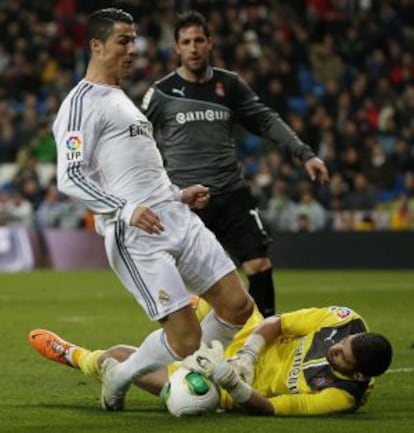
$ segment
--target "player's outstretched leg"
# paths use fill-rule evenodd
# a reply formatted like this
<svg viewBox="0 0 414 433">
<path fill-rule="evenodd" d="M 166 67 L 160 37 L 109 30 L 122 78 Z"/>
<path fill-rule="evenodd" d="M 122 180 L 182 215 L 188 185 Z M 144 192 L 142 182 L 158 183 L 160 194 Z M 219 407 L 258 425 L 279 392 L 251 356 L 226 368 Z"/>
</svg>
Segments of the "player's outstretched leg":
<svg viewBox="0 0 414 433">
<path fill-rule="evenodd" d="M 102 378 L 101 401 L 102 408 L 109 411 L 121 411 L 124 407 L 125 395 L 128 390 L 130 383 L 128 383 L 121 387 L 114 385 L 114 369 L 119 363 L 114 358 L 108 357 L 110 358 L 105 359 L 102 365 Z"/>
<path fill-rule="evenodd" d="M 77 364 L 73 359 L 73 352 L 79 347 L 66 341 L 56 334 L 48 330 L 42 329 L 34 329 L 29 334 L 28 339 L 29 343 L 35 350 L 48 359 L 74 368 L 78 368 Z"/>
</svg>

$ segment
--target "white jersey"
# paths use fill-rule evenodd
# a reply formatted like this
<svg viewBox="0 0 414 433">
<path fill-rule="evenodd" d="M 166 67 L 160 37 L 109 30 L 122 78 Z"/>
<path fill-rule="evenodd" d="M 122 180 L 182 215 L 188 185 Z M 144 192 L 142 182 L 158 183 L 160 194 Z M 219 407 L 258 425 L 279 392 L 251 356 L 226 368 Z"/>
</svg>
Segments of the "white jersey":
<svg viewBox="0 0 414 433">
<path fill-rule="evenodd" d="M 93 83 L 82 79 L 63 101 L 53 126 L 53 130 L 58 150 L 58 189 L 67 195 L 77 199 L 98 215 L 103 215 L 103 220 L 112 221 L 119 216 L 128 226 L 134 209 L 139 205 L 154 206 L 165 201 L 173 200 L 177 189 L 171 183 L 163 166 L 162 158 L 153 137 L 151 124 L 120 88 Z"/>
</svg>

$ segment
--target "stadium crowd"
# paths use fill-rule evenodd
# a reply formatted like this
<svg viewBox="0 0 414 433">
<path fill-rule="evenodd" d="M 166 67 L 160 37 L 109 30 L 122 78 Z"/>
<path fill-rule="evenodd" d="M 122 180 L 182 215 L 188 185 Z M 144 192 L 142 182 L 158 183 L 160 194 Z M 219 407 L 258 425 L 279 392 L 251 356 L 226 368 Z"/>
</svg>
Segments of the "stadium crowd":
<svg viewBox="0 0 414 433">
<path fill-rule="evenodd" d="M 309 183 L 297 162 L 269 143 L 240 129 L 236 132 L 240 164 L 256 196 L 265 221 L 272 231 L 361 230 L 399 230 L 414 229 L 414 51 L 414 4 L 409 0 L 382 1 L 366 0 L 239 0 L 216 1 L 196 0 L 181 1 L 165 0 L 145 0 L 114 1 L 45 0 L 16 0 L 0 3 L 0 225 L 13 225 L 53 227 L 92 227 L 91 216 L 84 208 L 58 193 L 55 181 L 56 151 L 51 129 L 59 105 L 69 90 L 83 75 L 88 56 L 84 42 L 85 24 L 88 13 L 99 7 L 117 6 L 131 12 L 138 24 L 137 55 L 133 77 L 125 83 L 125 90 L 138 105 L 151 83 L 175 68 L 176 62 L 173 47 L 173 29 L 176 13 L 192 7 L 206 15 L 216 41 L 213 63 L 219 67 L 236 70 L 268 106 L 275 109 L 304 141 L 326 162 L 331 175 L 329 186 Z"/>
</svg>

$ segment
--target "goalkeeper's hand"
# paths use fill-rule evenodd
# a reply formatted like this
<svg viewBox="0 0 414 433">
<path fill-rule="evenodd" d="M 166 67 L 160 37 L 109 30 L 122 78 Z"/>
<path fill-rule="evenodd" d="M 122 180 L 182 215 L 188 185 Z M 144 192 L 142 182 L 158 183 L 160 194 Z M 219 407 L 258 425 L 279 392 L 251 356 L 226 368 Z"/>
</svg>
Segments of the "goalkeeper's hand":
<svg viewBox="0 0 414 433">
<path fill-rule="evenodd" d="M 234 357 L 230 358 L 228 362 L 229 362 L 237 373 L 244 381 L 250 385 L 254 382 L 255 366 L 260 352 L 266 344 L 264 337 L 256 333 L 254 333 L 249 336 L 244 345 L 235 355 Z"/>
<path fill-rule="evenodd" d="M 212 378 L 217 369 L 220 364 L 224 362 L 224 350 L 222 344 L 216 340 L 213 340 L 209 348 L 205 343 L 201 343 L 200 348 L 191 355 L 187 356 L 182 363 L 184 367 L 194 372 L 200 373 L 209 378 Z"/>
<path fill-rule="evenodd" d="M 185 358 L 182 363 L 184 367 L 194 372 L 200 373 L 209 378 L 219 385 L 225 388 L 227 387 L 229 383 L 239 379 L 237 373 L 232 367 L 224 358 L 224 351 L 222 343 L 217 340 L 213 340 L 209 347 L 204 343 L 202 343 L 199 349 L 191 355 Z"/>
<path fill-rule="evenodd" d="M 227 361 L 233 368 L 243 381 L 250 385 L 252 385 L 254 378 L 255 373 L 254 369 L 256 361 L 255 357 L 249 353 L 245 352 L 241 350 L 234 356 Z"/>
<path fill-rule="evenodd" d="M 195 352 L 183 360 L 183 366 L 194 372 L 200 373 L 211 379 L 218 385 L 227 390 L 237 403 L 244 403 L 249 400 L 252 393 L 252 389 L 250 385 L 243 382 L 235 370 L 224 358 L 224 350 L 222 345 L 218 340 L 213 340 L 210 348 L 202 342 L 200 349 Z"/>
</svg>

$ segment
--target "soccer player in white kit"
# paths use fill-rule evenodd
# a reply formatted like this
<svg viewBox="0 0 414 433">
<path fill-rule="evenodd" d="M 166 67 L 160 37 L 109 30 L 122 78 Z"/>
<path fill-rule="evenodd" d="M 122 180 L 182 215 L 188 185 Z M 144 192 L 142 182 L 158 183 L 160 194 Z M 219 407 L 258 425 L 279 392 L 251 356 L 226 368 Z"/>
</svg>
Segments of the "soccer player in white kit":
<svg viewBox="0 0 414 433">
<path fill-rule="evenodd" d="M 209 199 L 209 189 L 201 185 L 194 185 L 180 191 L 168 178 L 152 134 L 152 125 L 120 88 L 120 82 L 132 69 L 135 56 L 134 44 L 136 35 L 132 16 L 119 9 L 110 8 L 96 11 L 88 18 L 87 39 L 90 51 L 90 59 L 85 77 L 77 84 L 63 101 L 53 126 L 53 130 L 58 149 L 58 187 L 60 191 L 79 200 L 94 212 L 97 231 L 105 237 L 105 248 L 111 266 L 125 286 L 145 310 L 150 319 L 160 323 L 161 329 L 150 334 L 136 352 L 121 364 L 110 357 L 103 367 L 101 401 L 106 410 L 122 410 L 125 394 L 132 380 L 171 362 L 183 358 L 198 349 L 201 338 L 205 341 L 218 339 L 227 345 L 253 312 L 253 302 L 243 285 L 234 265 L 214 236 L 190 209 L 203 207 Z M 213 311 L 199 324 L 190 302 L 192 294 L 200 295 L 213 307 Z"/>
</svg>

